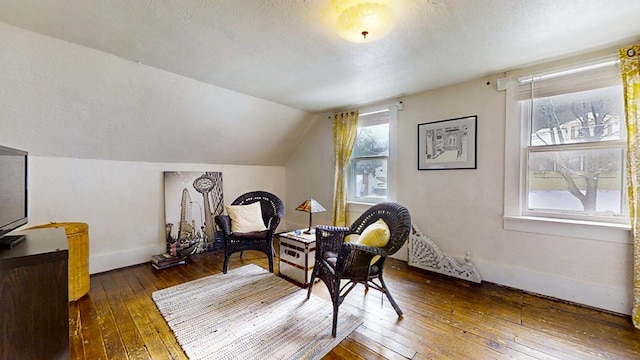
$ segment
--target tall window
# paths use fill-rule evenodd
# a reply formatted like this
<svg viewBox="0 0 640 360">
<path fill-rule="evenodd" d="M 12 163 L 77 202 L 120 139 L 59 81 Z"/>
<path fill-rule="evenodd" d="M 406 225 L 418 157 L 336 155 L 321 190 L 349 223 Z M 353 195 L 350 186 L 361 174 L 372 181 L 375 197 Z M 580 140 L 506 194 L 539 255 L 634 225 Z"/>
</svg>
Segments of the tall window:
<svg viewBox="0 0 640 360">
<path fill-rule="evenodd" d="M 625 151 L 626 138 L 622 88 L 619 70 L 615 64 L 608 62 L 581 68 L 547 72 L 519 78 L 517 88 L 521 122 L 521 203 L 522 215 L 611 222 L 626 222 Z"/>
<path fill-rule="evenodd" d="M 389 149 L 389 128 L 390 110 L 383 110 L 360 114 L 358 120 L 358 128 L 354 147 L 348 169 L 348 201 L 374 203 L 385 201 L 388 195 L 388 171 Z"/>
</svg>

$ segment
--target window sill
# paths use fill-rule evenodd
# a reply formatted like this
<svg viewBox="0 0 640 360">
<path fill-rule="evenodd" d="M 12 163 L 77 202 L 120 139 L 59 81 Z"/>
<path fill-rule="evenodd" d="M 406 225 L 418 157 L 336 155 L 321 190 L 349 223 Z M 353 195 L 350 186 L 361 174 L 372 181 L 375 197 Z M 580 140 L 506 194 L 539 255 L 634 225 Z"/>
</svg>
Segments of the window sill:
<svg viewBox="0 0 640 360">
<path fill-rule="evenodd" d="M 594 222 L 560 219 L 525 216 L 515 216 L 505 215 L 503 219 L 504 229 L 506 230 L 567 237 L 585 239 L 624 244 L 632 244 L 630 225 L 599 222 Z"/>
<path fill-rule="evenodd" d="M 347 207 L 348 211 L 357 212 L 363 212 L 367 210 L 376 203 L 358 202 L 352 201 L 348 201 L 347 203 Z"/>
</svg>

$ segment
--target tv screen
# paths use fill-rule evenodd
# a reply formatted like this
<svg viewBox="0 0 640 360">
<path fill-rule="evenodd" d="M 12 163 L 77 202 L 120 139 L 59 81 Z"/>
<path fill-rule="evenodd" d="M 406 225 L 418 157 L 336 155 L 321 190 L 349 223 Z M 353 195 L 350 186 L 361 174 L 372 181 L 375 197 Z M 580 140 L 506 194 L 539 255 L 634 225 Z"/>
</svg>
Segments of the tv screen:
<svg viewBox="0 0 640 360">
<path fill-rule="evenodd" d="M 27 174 L 28 154 L 26 151 L 0 146 L 0 237 L 13 230 L 27 223 L 28 219 L 27 204 Z"/>
</svg>

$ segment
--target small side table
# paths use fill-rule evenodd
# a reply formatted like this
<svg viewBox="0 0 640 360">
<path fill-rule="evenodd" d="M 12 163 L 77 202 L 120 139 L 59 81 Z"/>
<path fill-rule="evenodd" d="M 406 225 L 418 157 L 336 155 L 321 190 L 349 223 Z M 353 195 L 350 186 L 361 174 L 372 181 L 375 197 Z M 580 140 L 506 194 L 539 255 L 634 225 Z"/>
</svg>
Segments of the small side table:
<svg viewBox="0 0 640 360">
<path fill-rule="evenodd" d="M 315 261 L 316 239 L 314 234 L 305 234 L 301 231 L 299 235 L 292 231 L 279 234 L 279 269 L 280 275 L 293 281 L 304 287 L 309 285 Z"/>
</svg>

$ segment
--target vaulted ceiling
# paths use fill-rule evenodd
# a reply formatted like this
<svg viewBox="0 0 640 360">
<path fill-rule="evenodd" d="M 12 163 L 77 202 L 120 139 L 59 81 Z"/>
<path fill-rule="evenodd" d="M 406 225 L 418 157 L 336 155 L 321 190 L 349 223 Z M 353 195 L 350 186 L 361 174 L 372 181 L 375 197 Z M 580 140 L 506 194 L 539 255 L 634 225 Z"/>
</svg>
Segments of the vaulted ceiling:
<svg viewBox="0 0 640 360">
<path fill-rule="evenodd" d="M 336 110 L 419 92 L 534 63 L 638 40 L 640 32 L 640 0 L 390 0 L 398 18 L 397 25 L 387 37 L 376 42 L 360 44 L 346 42 L 336 34 L 334 27 L 336 16 L 334 9 L 352 1 L 320 0 L 180 0 L 0 0 L 0 21 L 49 36 L 92 48 L 217 86 L 310 112 Z"/>
</svg>

